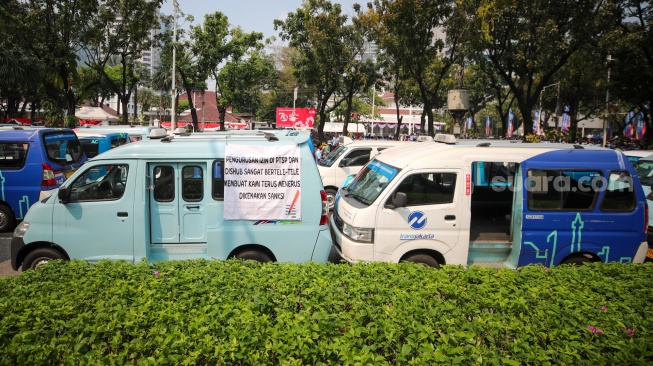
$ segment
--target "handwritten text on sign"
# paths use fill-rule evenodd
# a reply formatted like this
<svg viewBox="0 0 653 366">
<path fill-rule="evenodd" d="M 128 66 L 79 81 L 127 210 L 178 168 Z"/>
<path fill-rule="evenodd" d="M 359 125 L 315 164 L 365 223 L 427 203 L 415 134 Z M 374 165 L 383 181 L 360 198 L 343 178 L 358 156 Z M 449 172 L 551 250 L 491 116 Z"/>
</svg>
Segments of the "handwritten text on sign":
<svg viewBox="0 0 653 366">
<path fill-rule="evenodd" d="M 225 167 L 225 220 L 301 220 L 301 205 L 300 194 L 301 188 L 300 151 L 298 145 L 280 146 L 260 146 L 228 144 L 226 148 Z"/>
</svg>

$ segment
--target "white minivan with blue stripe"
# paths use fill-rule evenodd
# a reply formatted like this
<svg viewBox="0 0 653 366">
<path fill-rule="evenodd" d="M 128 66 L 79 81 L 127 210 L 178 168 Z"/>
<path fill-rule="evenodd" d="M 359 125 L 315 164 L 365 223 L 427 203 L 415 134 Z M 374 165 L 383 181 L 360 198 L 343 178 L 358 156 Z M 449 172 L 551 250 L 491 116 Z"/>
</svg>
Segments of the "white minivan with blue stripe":
<svg viewBox="0 0 653 366">
<path fill-rule="evenodd" d="M 298 131 L 214 134 L 190 138 L 166 135 L 163 130 L 163 138 L 146 140 L 128 144 L 107 151 L 90 160 L 49 199 L 36 204 L 15 231 L 11 246 L 12 269 L 31 269 L 54 259 L 80 259 L 95 262 L 105 258 L 135 262 L 144 258 L 151 261 L 200 258 L 211 259 L 241 258 L 259 261 L 327 262 L 332 243 L 327 224 L 327 199 L 308 144 L 309 134 Z"/>
</svg>

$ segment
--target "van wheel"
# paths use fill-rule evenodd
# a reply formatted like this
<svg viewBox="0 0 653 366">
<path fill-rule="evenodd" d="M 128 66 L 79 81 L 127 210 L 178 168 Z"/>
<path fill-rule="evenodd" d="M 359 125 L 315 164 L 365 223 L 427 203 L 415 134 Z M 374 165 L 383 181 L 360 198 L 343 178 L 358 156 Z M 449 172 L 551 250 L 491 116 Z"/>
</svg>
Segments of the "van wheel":
<svg viewBox="0 0 653 366">
<path fill-rule="evenodd" d="M 25 271 L 30 269 L 34 269 L 42 265 L 47 264 L 50 260 L 65 259 L 63 255 L 58 251 L 54 249 L 50 248 L 41 248 L 33 251 L 28 254 L 23 261 L 22 270 Z"/>
<path fill-rule="evenodd" d="M 271 262 L 273 260 L 268 255 L 260 251 L 252 250 L 246 250 L 235 255 L 235 258 L 245 260 L 252 260 L 263 263 Z"/>
<path fill-rule="evenodd" d="M 329 211 L 333 211 L 335 200 L 335 198 L 337 194 L 337 190 L 331 189 L 325 189 L 325 192 L 327 196 L 327 202 Z"/>
<path fill-rule="evenodd" d="M 0 204 L 0 232 L 6 232 L 10 231 L 14 229 L 16 225 L 16 220 L 14 216 L 13 211 L 8 207 Z"/>
<path fill-rule="evenodd" d="M 561 262 L 560 264 L 569 264 L 579 266 L 585 263 L 591 263 L 592 261 L 591 257 L 589 255 L 577 254 L 568 257 Z"/>
<path fill-rule="evenodd" d="M 431 267 L 440 269 L 440 266 L 436 259 L 429 255 L 425 254 L 415 254 L 406 258 L 404 261 L 409 262 L 418 263 Z"/>
</svg>

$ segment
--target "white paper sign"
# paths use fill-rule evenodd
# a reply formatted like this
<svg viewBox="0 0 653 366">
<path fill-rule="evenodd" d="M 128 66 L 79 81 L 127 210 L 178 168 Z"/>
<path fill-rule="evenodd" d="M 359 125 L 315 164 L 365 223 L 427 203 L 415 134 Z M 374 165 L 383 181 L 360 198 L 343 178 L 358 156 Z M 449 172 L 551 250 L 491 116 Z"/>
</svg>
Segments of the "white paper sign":
<svg viewBox="0 0 653 366">
<path fill-rule="evenodd" d="M 224 216 L 225 220 L 301 220 L 301 189 L 300 150 L 297 145 L 279 146 L 262 146 L 227 144 L 225 158 L 225 180 L 224 197 L 225 207 Z"/>
</svg>

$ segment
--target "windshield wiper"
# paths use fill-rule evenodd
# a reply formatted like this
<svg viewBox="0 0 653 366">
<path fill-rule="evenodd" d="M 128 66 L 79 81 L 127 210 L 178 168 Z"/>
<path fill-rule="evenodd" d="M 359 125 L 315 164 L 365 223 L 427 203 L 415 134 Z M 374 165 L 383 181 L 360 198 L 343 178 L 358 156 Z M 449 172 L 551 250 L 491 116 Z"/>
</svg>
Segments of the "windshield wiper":
<svg viewBox="0 0 653 366">
<path fill-rule="evenodd" d="M 346 197 L 351 197 L 360 202 L 364 204 L 368 205 L 368 204 L 364 198 L 364 197 L 358 195 L 353 193 L 349 193 L 344 196 Z"/>
</svg>

